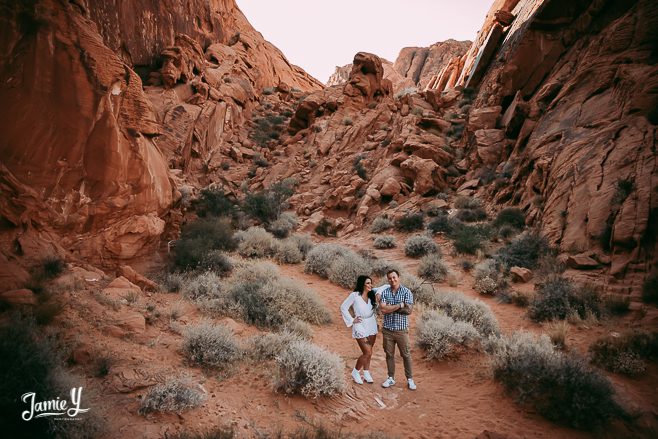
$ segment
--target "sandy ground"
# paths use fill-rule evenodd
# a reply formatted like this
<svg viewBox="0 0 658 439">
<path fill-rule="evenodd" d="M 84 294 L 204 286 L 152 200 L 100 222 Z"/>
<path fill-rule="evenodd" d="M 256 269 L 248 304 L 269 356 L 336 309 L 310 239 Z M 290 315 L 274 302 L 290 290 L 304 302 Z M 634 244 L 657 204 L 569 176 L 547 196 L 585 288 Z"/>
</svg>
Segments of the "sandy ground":
<svg viewBox="0 0 658 439">
<path fill-rule="evenodd" d="M 371 368 L 376 384 L 356 385 L 348 376 L 360 352 L 340 316 L 339 305 L 349 292 L 317 276 L 304 273 L 301 265 L 280 266 L 281 275 L 294 279 L 318 294 L 331 312 L 333 323 L 314 329 L 314 342 L 341 356 L 345 363 L 346 392 L 340 396 L 310 400 L 275 393 L 272 388 L 272 364 L 243 363 L 226 378 L 187 365 L 181 353 L 180 328 L 206 318 L 193 305 L 182 300 L 179 294 L 145 293 L 130 307 L 142 310 L 148 303 L 160 311 L 160 317 L 146 327 L 145 333 L 119 338 L 107 334 L 102 323 L 109 310 L 95 300 L 90 290 L 68 293 L 72 305 L 58 320 L 66 329 L 70 344 L 88 350 L 93 358 L 104 354 L 114 360 L 109 374 L 101 378 L 94 377 L 92 363 L 73 366 L 74 372 L 84 376 L 90 408 L 105 418 L 109 427 L 108 438 L 157 438 L 182 431 L 203 431 L 219 425 L 233 425 L 240 437 L 257 437 L 262 433 L 294 430 L 310 424 L 320 424 L 349 433 L 364 434 L 377 431 L 399 438 L 473 438 L 485 430 L 502 434 L 510 438 L 558 438 L 623 437 L 623 426 L 614 424 L 607 431 L 594 434 L 554 425 L 528 408 L 519 407 L 492 378 L 487 356 L 482 353 L 469 353 L 455 361 L 426 361 L 420 348 L 413 349 L 414 375 L 419 390 L 411 391 L 406 388 L 401 359 L 397 358 L 397 384 L 387 390 L 380 386 L 386 375 L 385 357 L 381 345 L 381 336 L 377 338 Z M 179 374 L 188 375 L 209 394 L 202 407 L 181 414 L 160 414 L 138 415 L 139 401 L 151 385 Z M 541 333 L 545 328 L 524 317 L 525 310 L 510 304 L 500 304 L 494 298 L 481 296 L 472 290 L 472 278 L 456 265 L 462 259 L 450 257 L 450 244 L 438 239 L 447 263 L 459 274 L 459 284 L 453 287 L 443 283 L 434 286 L 441 291 L 453 290 L 481 299 L 491 306 L 504 333 L 520 329 Z M 654 423 L 658 412 L 658 372 L 653 364 L 648 373 L 639 380 L 610 375 L 621 399 L 627 406 L 647 412 Z M 567 338 L 567 347 L 585 352 L 591 341 L 610 331 L 633 325 L 632 316 L 591 326 L 571 325 Z M 399 264 L 414 275 L 418 261 L 404 257 L 402 248 L 373 251 L 377 256 Z M 217 320 L 231 326 L 242 341 L 260 331 L 243 323 L 223 318 Z M 364 234 L 340 243 L 372 250 L 370 235 Z M 174 308 L 183 316 L 173 322 L 167 317 Z M 642 319 L 655 327 L 656 317 L 650 314 Z M 413 343 L 415 319 L 413 315 L 411 337 Z M 514 287 L 532 290 L 532 284 Z M 404 236 L 398 234 L 398 243 L 404 242 Z"/>
</svg>

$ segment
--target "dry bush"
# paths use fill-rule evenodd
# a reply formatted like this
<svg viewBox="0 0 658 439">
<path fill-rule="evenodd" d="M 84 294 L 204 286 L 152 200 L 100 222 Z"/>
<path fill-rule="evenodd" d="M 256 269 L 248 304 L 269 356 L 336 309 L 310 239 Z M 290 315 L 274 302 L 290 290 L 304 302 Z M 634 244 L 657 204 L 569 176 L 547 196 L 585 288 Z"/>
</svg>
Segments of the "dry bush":
<svg viewBox="0 0 658 439">
<path fill-rule="evenodd" d="M 415 235 L 408 238 L 405 242 L 404 251 L 405 249 L 405 255 L 416 258 L 432 253 L 436 253 L 440 255 L 440 250 L 437 244 L 433 240 L 432 238 L 426 235 Z"/>
<path fill-rule="evenodd" d="M 343 373 L 343 362 L 339 356 L 311 343 L 304 341 L 293 341 L 276 357 L 277 369 L 277 374 L 275 386 L 278 391 L 289 394 L 299 394 L 308 398 L 316 398 L 322 396 L 329 396 L 343 392 L 345 388 Z"/>
<path fill-rule="evenodd" d="M 206 272 L 187 277 L 187 282 L 183 284 L 181 292 L 184 297 L 192 301 L 199 301 L 217 298 L 222 296 L 222 289 L 221 278 L 213 272 Z"/>
<path fill-rule="evenodd" d="M 492 259 L 488 259 L 475 265 L 473 274 L 475 282 L 474 289 L 481 294 L 488 295 L 495 295 L 504 290 L 507 285 L 506 279 L 501 271 L 498 262 Z"/>
<path fill-rule="evenodd" d="M 391 270 L 396 270 L 400 273 L 403 273 L 398 263 L 393 263 L 383 259 L 375 259 L 371 261 L 372 267 L 371 272 L 373 276 L 384 276 Z"/>
<path fill-rule="evenodd" d="M 464 225 L 456 229 L 449 235 L 452 240 L 457 253 L 474 254 L 483 247 L 483 243 L 490 239 L 491 230 L 488 224 L 477 224 L 475 225 Z"/>
<path fill-rule="evenodd" d="M 313 336 L 313 330 L 310 324 L 304 321 L 297 318 L 292 318 L 284 323 L 281 328 L 282 332 L 288 332 L 306 340 L 311 340 Z"/>
<path fill-rule="evenodd" d="M 251 337 L 247 343 L 248 347 L 247 351 L 252 359 L 257 362 L 272 360 L 283 352 L 292 342 L 305 340 L 297 334 L 283 330 L 285 331 L 274 333 L 268 333 Z"/>
<path fill-rule="evenodd" d="M 317 274 L 324 278 L 328 278 L 328 270 L 332 262 L 341 256 L 351 251 L 347 248 L 336 244 L 321 244 L 314 247 L 307 255 L 305 263 L 305 272 Z"/>
<path fill-rule="evenodd" d="M 159 290 L 169 293 L 180 292 L 183 286 L 188 280 L 187 276 L 185 274 L 177 273 L 166 273 L 159 281 Z"/>
<path fill-rule="evenodd" d="M 429 306 L 443 311 L 455 321 L 461 321 L 469 323 L 475 327 L 478 332 L 484 336 L 497 335 L 500 333 L 496 317 L 488 306 L 478 299 L 471 299 L 462 294 L 454 292 L 433 294 L 425 303 Z"/>
<path fill-rule="evenodd" d="M 601 312 L 601 299 L 596 290 L 589 286 L 578 286 L 568 279 L 560 276 L 551 276 L 536 286 L 538 291 L 530 305 L 528 311 L 529 315 L 533 320 L 538 322 L 556 319 L 564 320 L 571 315 L 578 316 L 581 320 L 590 316 L 600 316 Z"/>
<path fill-rule="evenodd" d="M 174 378 L 164 383 L 159 384 L 150 389 L 141 402 L 139 410 L 139 414 L 146 414 L 152 412 L 171 412 L 180 414 L 184 411 L 200 406 L 207 397 L 201 392 L 187 379 Z"/>
<path fill-rule="evenodd" d="M 278 262 L 282 264 L 296 264 L 301 263 L 304 257 L 297 244 L 294 240 L 286 239 L 282 241 L 275 242 L 274 249 L 274 259 Z"/>
<path fill-rule="evenodd" d="M 328 279 L 332 282 L 345 288 L 352 288 L 356 283 L 358 276 L 372 272 L 370 261 L 350 250 L 349 250 L 340 256 L 339 256 L 332 262 L 327 271 Z"/>
<path fill-rule="evenodd" d="M 233 264 L 231 260 L 223 251 L 217 250 L 211 250 L 203 256 L 198 268 L 204 270 L 209 270 L 220 276 L 228 275 L 233 270 Z"/>
<path fill-rule="evenodd" d="M 439 255 L 435 254 L 430 254 L 421 258 L 418 270 L 418 275 L 422 278 L 434 282 L 441 282 L 445 280 L 449 272 L 448 268 Z"/>
<path fill-rule="evenodd" d="M 476 208 L 474 209 L 459 209 L 455 215 L 456 218 L 463 222 L 474 222 L 483 221 L 487 219 L 487 215 L 485 210 L 481 208 Z"/>
<path fill-rule="evenodd" d="M 386 217 L 380 217 L 375 218 L 372 224 L 370 230 L 371 233 L 379 233 L 386 230 L 393 228 L 394 224 L 392 220 Z"/>
<path fill-rule="evenodd" d="M 475 328 L 469 323 L 462 321 L 456 321 L 449 317 L 443 312 L 435 310 L 426 310 L 421 315 L 417 325 L 416 338 L 417 345 L 426 351 L 426 358 L 431 359 L 442 360 L 448 358 L 456 358 L 464 350 L 475 348 L 479 342 L 481 336 Z"/>
<path fill-rule="evenodd" d="M 648 332 L 632 330 L 619 334 L 610 334 L 597 339 L 589 348 L 589 352 L 591 356 L 591 362 L 610 371 L 631 376 L 639 375 L 645 372 L 646 368 L 646 360 L 654 360 L 658 359 L 658 332 Z"/>
<path fill-rule="evenodd" d="M 443 233 L 449 236 L 453 236 L 458 230 L 464 227 L 464 225 L 459 219 L 449 216 L 445 213 L 441 213 L 433 220 L 428 224 L 428 229 L 431 233 L 435 234 L 439 233 Z"/>
<path fill-rule="evenodd" d="M 604 424 L 614 417 L 626 416 L 624 412 L 614 399 L 614 389 L 606 378 L 588 367 L 582 359 L 574 356 L 568 356 L 555 350 L 549 338 L 545 336 L 538 338 L 531 334 L 518 332 L 509 337 L 501 338 L 491 345 L 494 378 L 502 383 L 511 394 L 522 404 L 529 404 L 547 419 L 577 428 L 590 429 Z"/>
<path fill-rule="evenodd" d="M 206 254 L 212 250 L 233 250 L 236 244 L 234 238 L 234 232 L 230 220 L 226 218 L 222 218 L 209 217 L 199 219 L 182 227 L 181 236 L 175 245 L 174 250 L 175 255 L 174 262 L 177 267 L 184 270 L 196 268 L 203 260 Z"/>
<path fill-rule="evenodd" d="M 276 238 L 285 238 L 289 236 L 292 231 L 297 227 L 299 221 L 297 216 L 293 213 L 287 212 L 283 212 L 278 219 L 269 224 L 268 229 Z"/>
<path fill-rule="evenodd" d="M 276 240 L 274 236 L 261 227 L 251 227 L 244 231 L 240 231 L 235 234 L 235 237 L 238 242 L 238 252 L 241 256 L 251 258 L 262 258 L 274 255 Z"/>
<path fill-rule="evenodd" d="M 547 333 L 553 344 L 557 349 L 564 349 L 566 346 L 566 336 L 568 332 L 569 327 L 567 322 L 563 320 L 559 320 L 548 323 L 547 329 Z"/>
<path fill-rule="evenodd" d="M 435 293 L 433 286 L 428 282 L 413 275 L 404 273 L 405 274 L 401 274 L 401 284 L 408 288 L 412 292 L 415 302 L 428 303 Z M 387 279 L 383 278 L 381 284 L 388 283 Z"/>
<path fill-rule="evenodd" d="M 631 310 L 629 309 L 631 300 L 630 296 L 625 296 L 614 294 L 610 294 L 602 297 L 602 304 L 607 313 L 613 315 L 617 316 L 626 314 Z"/>
<path fill-rule="evenodd" d="M 481 200 L 477 198 L 473 197 L 462 196 L 458 196 L 454 202 L 454 207 L 457 209 L 475 209 L 482 208 L 483 204 Z"/>
<path fill-rule="evenodd" d="M 304 259 L 305 259 L 310 251 L 314 246 L 313 242 L 310 235 L 306 234 L 294 234 L 287 239 L 296 244 Z"/>
<path fill-rule="evenodd" d="M 228 371 L 242 358 L 243 354 L 242 350 L 236 341 L 236 337 L 228 327 L 216 325 L 208 322 L 204 322 L 190 327 L 184 332 L 183 350 L 187 358 L 193 363 L 205 367 L 210 367 L 224 371 Z"/>
<path fill-rule="evenodd" d="M 383 235 L 375 237 L 373 246 L 378 249 L 388 249 L 396 247 L 396 241 L 394 236 L 390 235 Z"/>
</svg>

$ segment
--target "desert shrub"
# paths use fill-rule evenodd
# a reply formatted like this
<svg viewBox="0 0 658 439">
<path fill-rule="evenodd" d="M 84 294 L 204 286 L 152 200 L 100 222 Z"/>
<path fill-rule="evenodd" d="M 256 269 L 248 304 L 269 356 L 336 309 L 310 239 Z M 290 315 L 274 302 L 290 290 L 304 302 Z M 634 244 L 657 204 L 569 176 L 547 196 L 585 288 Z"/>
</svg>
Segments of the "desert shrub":
<svg viewBox="0 0 658 439">
<path fill-rule="evenodd" d="M 461 266 L 464 272 L 470 272 L 474 267 L 474 265 L 472 261 L 468 260 L 462 260 L 460 263 Z"/>
<path fill-rule="evenodd" d="M 196 268 L 201 263 L 206 254 L 212 250 L 233 250 L 236 246 L 233 229 L 228 219 L 208 217 L 199 219 L 183 226 L 180 239 L 176 242 L 175 249 L 175 257 L 174 261 L 176 266 L 183 269 Z"/>
<path fill-rule="evenodd" d="M 547 327 L 547 333 L 550 339 L 554 346 L 558 349 L 564 349 L 566 346 L 566 336 L 568 332 L 568 323 L 563 320 L 558 320 L 550 323 Z"/>
<path fill-rule="evenodd" d="M 448 268 L 439 255 L 435 254 L 430 254 L 423 257 L 420 261 L 418 271 L 418 275 L 422 278 L 434 282 L 441 282 L 445 280 L 448 274 Z"/>
<path fill-rule="evenodd" d="M 222 294 L 222 288 L 221 279 L 215 272 L 204 272 L 191 277 L 182 285 L 181 290 L 182 295 L 190 300 L 195 301 L 217 298 Z"/>
<path fill-rule="evenodd" d="M 459 293 L 453 292 L 432 295 L 426 303 L 431 307 L 439 309 L 443 311 L 455 321 L 461 321 L 469 323 L 483 336 L 498 335 L 499 331 L 497 320 L 489 307 L 481 301 L 476 299 L 471 299 Z"/>
<path fill-rule="evenodd" d="M 328 276 L 328 270 L 331 264 L 334 260 L 350 251 L 348 248 L 335 244 L 321 244 L 314 247 L 307 255 L 305 263 L 305 272 L 317 274 L 322 277 L 327 278 Z"/>
<path fill-rule="evenodd" d="M 336 236 L 337 230 L 334 224 L 330 221 L 325 218 L 322 218 L 314 230 L 318 235 L 327 237 L 332 236 Z"/>
<path fill-rule="evenodd" d="M 510 303 L 520 307 L 526 307 L 530 305 L 531 299 L 531 295 L 526 293 L 507 289 L 503 289 L 497 293 L 496 298 L 502 303 Z"/>
<path fill-rule="evenodd" d="M 298 341 L 302 341 L 303 338 L 297 334 L 284 330 L 285 331 L 274 333 L 268 333 L 261 335 L 257 335 L 250 338 L 247 344 L 249 346 L 248 351 L 251 358 L 256 361 L 263 361 L 272 360 L 279 355 L 292 343 Z"/>
<path fill-rule="evenodd" d="M 373 276 L 385 276 L 390 270 L 394 269 L 401 273 L 403 273 L 399 265 L 383 259 L 375 259 L 371 261 L 371 272 Z"/>
<path fill-rule="evenodd" d="M 431 359 L 442 360 L 450 357 L 453 358 L 458 357 L 462 351 L 476 346 L 481 336 L 475 328 L 469 323 L 462 321 L 456 321 L 446 315 L 445 313 L 434 310 L 426 310 L 421 315 L 417 325 L 416 340 L 418 346 L 426 351 L 426 358 Z"/>
<path fill-rule="evenodd" d="M 481 209 L 483 206 L 482 202 L 479 198 L 463 196 L 458 196 L 454 202 L 454 207 L 457 209 Z"/>
<path fill-rule="evenodd" d="M 536 278 L 540 279 L 544 279 L 553 275 L 558 275 L 563 273 L 566 269 L 565 264 L 559 261 L 556 255 L 550 253 L 539 258 L 538 264 L 538 268 L 533 272 L 536 274 Z"/>
<path fill-rule="evenodd" d="M 530 317 L 534 320 L 539 322 L 547 320 L 559 319 L 563 320 L 571 314 L 576 314 L 581 318 L 585 318 L 590 314 L 600 316 L 600 298 L 596 291 L 587 286 L 578 287 L 569 280 L 560 276 L 551 276 L 541 283 L 537 284 L 538 291 L 530 305 L 528 312 Z"/>
<path fill-rule="evenodd" d="M 487 215 L 485 210 L 481 208 L 476 208 L 474 209 L 459 209 L 456 214 L 456 218 L 463 222 L 473 222 L 482 221 L 487 219 Z"/>
<path fill-rule="evenodd" d="M 221 276 L 229 275 L 233 268 L 233 264 L 230 258 L 223 252 L 219 250 L 211 250 L 203 256 L 198 268 L 211 271 Z"/>
<path fill-rule="evenodd" d="M 602 300 L 602 304 L 607 313 L 613 315 L 623 315 L 629 312 L 630 302 L 630 296 L 625 296 L 613 294 L 603 296 Z"/>
<path fill-rule="evenodd" d="M 240 231 L 235 234 L 235 237 L 238 242 L 238 252 L 242 257 L 257 258 L 261 258 L 273 255 L 275 251 L 275 239 L 272 234 L 271 234 L 261 227 L 251 227 L 244 231 Z"/>
<path fill-rule="evenodd" d="M 658 270 L 654 269 L 651 272 L 644 282 L 642 290 L 642 298 L 643 302 L 648 303 L 658 304 Z"/>
<path fill-rule="evenodd" d="M 433 234 L 442 233 L 446 234 L 448 236 L 454 236 L 458 230 L 464 227 L 464 224 L 458 219 L 451 217 L 446 214 L 440 214 L 428 224 L 428 228 Z"/>
<path fill-rule="evenodd" d="M 343 361 L 335 354 L 327 351 L 320 347 L 305 341 L 293 341 L 276 357 L 277 373 L 275 386 L 278 391 L 289 394 L 300 394 L 308 398 L 316 398 L 322 396 L 328 396 L 343 392 L 345 386 L 343 374 Z"/>
<path fill-rule="evenodd" d="M 282 211 L 288 207 L 288 200 L 294 192 L 295 180 L 289 178 L 273 184 L 268 188 L 255 192 L 246 192 L 242 207 L 244 211 L 253 218 L 262 222 L 268 224 L 278 219 Z"/>
<path fill-rule="evenodd" d="M 274 242 L 274 259 L 278 262 L 284 264 L 296 264 L 301 263 L 304 257 L 297 244 L 294 240 L 288 239 L 282 241 Z"/>
<path fill-rule="evenodd" d="M 357 156 L 356 156 L 353 162 L 353 168 L 354 170 L 361 179 L 366 180 L 367 180 L 367 172 L 362 163 L 362 161 L 364 157 L 360 155 L 359 155 Z"/>
<path fill-rule="evenodd" d="M 534 232 L 527 232 L 520 235 L 499 250 L 497 256 L 506 267 L 510 268 L 515 266 L 533 269 L 537 267 L 539 259 L 549 251 L 548 243 L 545 238 L 538 233 Z"/>
<path fill-rule="evenodd" d="M 504 289 L 507 285 L 504 275 L 501 272 L 499 264 L 494 259 L 488 259 L 475 265 L 474 273 L 473 273 L 475 282 L 474 289 L 481 294 L 490 295 L 495 295 Z"/>
<path fill-rule="evenodd" d="M 401 274 L 401 284 L 408 288 L 412 292 L 415 302 L 428 303 L 434 295 L 435 291 L 433 287 L 429 282 L 410 274 Z M 384 277 L 379 285 L 386 284 L 388 283 L 387 279 Z"/>
<path fill-rule="evenodd" d="M 230 370 L 242 357 L 243 353 L 239 345 L 237 344 L 235 335 L 228 327 L 216 325 L 208 322 L 204 322 L 190 327 L 184 332 L 183 350 L 188 360 L 195 364 L 205 367 L 215 368 L 224 371 Z"/>
<path fill-rule="evenodd" d="M 193 432 L 185 431 L 172 434 L 166 434 L 164 439 L 234 439 L 238 437 L 234 427 L 230 426 L 222 426 L 218 427 L 215 427 L 203 432 Z"/>
<path fill-rule="evenodd" d="M 374 247 L 378 249 L 388 249 L 396 247 L 395 237 L 391 235 L 381 235 L 374 238 Z"/>
<path fill-rule="evenodd" d="M 407 213 L 400 217 L 395 220 L 395 227 L 398 231 L 409 232 L 413 231 L 422 230 L 424 226 L 422 213 Z"/>
<path fill-rule="evenodd" d="M 394 225 L 393 221 L 386 217 L 381 216 L 374 219 L 370 229 L 370 233 L 379 233 L 383 231 L 391 229 Z"/>
<path fill-rule="evenodd" d="M 200 406 L 207 397 L 187 380 L 176 378 L 152 387 L 142 400 L 139 409 L 139 414 L 146 414 L 152 412 L 172 412 L 180 414 L 184 411 Z"/>
<path fill-rule="evenodd" d="M 262 154 L 256 153 L 253 158 L 253 162 L 256 166 L 261 167 L 268 167 L 269 163 L 266 158 L 261 155 Z M 275 138 L 279 138 L 277 137 L 272 137 Z"/>
<path fill-rule="evenodd" d="M 506 224 L 505 224 L 498 228 L 495 233 L 497 238 L 507 240 L 519 234 L 520 230 Z"/>
<path fill-rule="evenodd" d="M 514 207 L 508 207 L 501 210 L 497 215 L 493 223 L 494 227 L 500 228 L 506 225 L 510 226 L 517 229 L 523 229 L 525 226 L 525 215 L 521 209 Z"/>
<path fill-rule="evenodd" d="M 438 245 L 434 242 L 432 238 L 426 235 L 415 235 L 408 238 L 405 242 L 404 251 L 405 249 L 405 255 L 416 258 L 432 253 L 436 253 L 441 254 Z"/>
<path fill-rule="evenodd" d="M 482 248 L 483 244 L 483 241 L 487 240 L 489 236 L 490 230 L 487 226 L 481 227 L 477 225 L 473 226 L 464 226 L 456 230 L 451 236 L 455 248 L 458 253 L 475 254 L 477 250 Z"/>
<path fill-rule="evenodd" d="M 66 263 L 61 257 L 57 256 L 47 256 L 40 260 L 39 264 L 34 271 L 33 275 L 37 278 L 41 280 L 46 280 L 53 279 L 59 276 L 66 268 Z"/>
<path fill-rule="evenodd" d="M 283 212 L 278 219 L 269 224 L 268 230 L 276 237 L 279 238 L 285 238 L 289 236 L 292 230 L 296 228 L 299 220 L 295 214 L 288 212 Z"/>
<path fill-rule="evenodd" d="M 650 332 L 632 330 L 617 334 L 610 334 L 597 339 L 589 348 L 589 352 L 591 356 L 591 362 L 612 372 L 633 376 L 642 374 L 646 369 L 646 360 L 654 360 L 658 359 L 658 332 Z"/>
<path fill-rule="evenodd" d="M 234 218 L 236 212 L 236 208 L 235 203 L 228 198 L 225 193 L 223 187 L 212 185 L 201 190 L 200 196 L 192 203 L 198 216 L 203 217 L 209 216 Z"/>
<path fill-rule="evenodd" d="M 314 324 L 322 324 L 330 322 L 330 316 L 318 297 L 313 292 L 291 280 L 281 278 L 275 266 L 268 263 L 260 263 L 246 266 L 236 270 L 227 288 L 229 297 L 240 306 L 242 315 L 247 322 L 262 327 L 277 328 L 292 317 Z"/>
<path fill-rule="evenodd" d="M 304 321 L 297 318 L 292 318 L 287 321 L 282 325 L 281 330 L 283 332 L 288 332 L 306 340 L 311 340 L 313 336 L 313 332 L 312 328 L 310 324 Z"/>
<path fill-rule="evenodd" d="M 494 378 L 502 383 L 508 391 L 522 404 L 530 404 L 542 415 L 552 421 L 563 423 L 572 427 L 588 429 L 604 424 L 611 418 L 623 415 L 623 411 L 614 399 L 614 389 L 606 378 L 588 367 L 582 359 L 556 351 L 548 337 L 544 336 L 537 338 L 527 333 L 515 333 L 511 337 L 499 339 L 493 350 L 492 363 Z"/>
<path fill-rule="evenodd" d="M 159 287 L 160 291 L 163 291 L 168 293 L 179 292 L 182 290 L 183 285 L 187 282 L 187 278 L 186 274 L 178 273 L 164 273 L 159 280 Z"/>
<path fill-rule="evenodd" d="M 66 370 L 62 349 L 54 337 L 44 335 L 44 331 L 37 328 L 33 318 L 17 313 L 8 314 L 0 326 L 0 399 L 0 409 L 3 410 L 2 423 L 3 436 L 14 438 L 82 438 L 103 436 L 103 423 L 91 412 L 77 418 L 75 422 L 65 422 L 57 421 L 52 418 L 34 418 L 27 422 L 18 415 L 25 410 L 26 406 L 20 396 L 27 392 L 34 392 L 37 399 L 53 399 L 57 396 L 68 397 L 71 387 L 76 387 L 85 379 L 70 375 Z M 83 408 L 87 408 L 88 398 L 89 394 L 83 392 Z"/>
<path fill-rule="evenodd" d="M 358 276 L 371 271 L 371 265 L 369 261 L 349 249 L 348 251 L 336 258 L 330 265 L 327 271 L 328 279 L 332 282 L 346 288 L 352 288 L 356 283 Z"/>
<path fill-rule="evenodd" d="M 343 125 L 349 126 L 353 125 L 353 121 L 352 118 L 348 117 L 345 117 L 342 121 Z"/>
</svg>

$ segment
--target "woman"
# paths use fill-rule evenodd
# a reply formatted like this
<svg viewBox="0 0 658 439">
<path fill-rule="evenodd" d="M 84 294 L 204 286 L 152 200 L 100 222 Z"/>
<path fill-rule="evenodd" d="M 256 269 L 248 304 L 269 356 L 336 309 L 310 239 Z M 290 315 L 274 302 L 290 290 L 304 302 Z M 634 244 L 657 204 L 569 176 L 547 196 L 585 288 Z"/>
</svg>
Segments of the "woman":
<svg viewBox="0 0 658 439">
<path fill-rule="evenodd" d="M 340 308 L 342 316 L 347 327 L 352 327 L 352 336 L 357 342 L 363 354 L 357 359 L 356 364 L 352 372 L 352 377 L 357 384 L 363 384 L 364 378 L 367 383 L 373 383 L 373 379 L 369 371 L 372 352 L 378 330 L 375 312 L 376 307 L 378 303 L 376 293 L 372 288 L 372 281 L 370 277 L 362 275 L 358 277 L 355 289 L 345 300 L 342 304 Z M 350 316 L 349 309 L 351 306 L 354 312 L 354 317 Z M 363 369 L 363 380 L 360 374 L 360 369 Z"/>
</svg>

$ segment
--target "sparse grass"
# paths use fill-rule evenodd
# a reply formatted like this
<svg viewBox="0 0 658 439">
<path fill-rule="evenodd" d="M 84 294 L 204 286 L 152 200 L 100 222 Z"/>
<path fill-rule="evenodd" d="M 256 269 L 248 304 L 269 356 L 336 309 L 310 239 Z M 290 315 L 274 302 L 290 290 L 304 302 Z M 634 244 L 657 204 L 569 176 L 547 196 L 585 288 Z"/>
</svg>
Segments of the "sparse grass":
<svg viewBox="0 0 658 439">
<path fill-rule="evenodd" d="M 427 359 L 443 360 L 449 358 L 456 359 L 463 351 L 476 348 L 481 337 L 472 324 L 462 321 L 456 321 L 449 317 L 443 312 L 432 310 L 426 310 L 421 315 L 417 326 L 416 337 L 416 341 L 419 347 L 425 350 Z"/>
<path fill-rule="evenodd" d="M 296 341 L 302 341 L 303 337 L 289 331 L 283 330 L 285 331 L 274 333 L 268 333 L 251 337 L 248 342 L 249 347 L 248 352 L 252 360 L 258 362 L 272 360 L 282 353 L 284 349 L 288 347 L 292 343 Z"/>
<path fill-rule="evenodd" d="M 445 280 L 449 272 L 448 268 L 439 255 L 435 254 L 430 254 L 421 258 L 418 270 L 418 276 L 429 281 L 436 282 L 441 282 Z"/>
<path fill-rule="evenodd" d="M 547 325 L 547 333 L 549 337 L 555 348 L 563 350 L 566 346 L 566 336 L 568 332 L 569 328 L 568 323 L 563 320 L 559 320 L 551 322 Z"/>
<path fill-rule="evenodd" d="M 398 231 L 407 232 L 422 230 L 424 226 L 423 217 L 423 213 L 406 213 L 406 214 L 396 219 L 395 223 L 395 227 Z"/>
<path fill-rule="evenodd" d="M 215 325 L 209 322 L 203 322 L 203 323 L 189 327 L 184 334 L 183 350 L 187 359 L 193 363 L 205 367 L 213 368 L 222 371 L 230 371 L 243 356 L 243 352 L 239 345 L 235 342 L 235 336 L 229 328 L 224 326 Z"/>
<path fill-rule="evenodd" d="M 385 249 L 396 248 L 396 243 L 394 235 L 382 235 L 375 237 L 373 244 L 375 248 L 380 249 Z"/>
<path fill-rule="evenodd" d="M 394 225 L 393 221 L 386 217 L 380 216 L 373 221 L 370 230 L 371 233 L 380 233 L 383 231 L 391 229 Z"/>
<path fill-rule="evenodd" d="M 501 382 L 510 393 L 523 405 L 528 404 L 549 420 L 565 424 L 574 428 L 591 429 L 606 424 L 611 418 L 625 416 L 624 411 L 614 399 L 614 389 L 606 378 L 588 367 L 582 359 L 556 351 L 550 339 L 545 336 L 538 338 L 528 333 L 516 333 L 509 337 L 502 338 L 492 345 L 492 365 L 495 379 Z"/>
<path fill-rule="evenodd" d="M 311 325 L 304 321 L 296 318 L 292 318 L 284 323 L 281 328 L 283 332 L 288 332 L 306 340 L 311 340 L 313 336 L 313 331 Z"/>
<path fill-rule="evenodd" d="M 171 412 L 180 414 L 185 411 L 200 406 L 206 398 L 188 379 L 174 378 L 151 388 L 141 402 L 139 412 L 142 415 L 153 412 Z"/>
<path fill-rule="evenodd" d="M 438 246 L 431 237 L 424 235 L 415 235 L 408 238 L 405 242 L 404 251 L 405 249 L 405 255 L 416 258 L 432 253 L 438 253 L 440 256 L 440 250 Z"/>
<path fill-rule="evenodd" d="M 592 363 L 613 372 L 633 376 L 640 375 L 646 371 L 646 360 L 658 360 L 658 332 L 650 332 L 631 330 L 618 334 L 610 334 L 597 339 L 589 348 Z"/>
<path fill-rule="evenodd" d="M 304 341 L 293 341 L 276 357 L 277 369 L 277 374 L 275 386 L 278 391 L 289 394 L 299 394 L 308 398 L 316 398 L 322 396 L 329 396 L 343 392 L 345 388 L 343 373 L 343 361 L 335 354 L 327 351 L 320 347 Z"/>
</svg>

